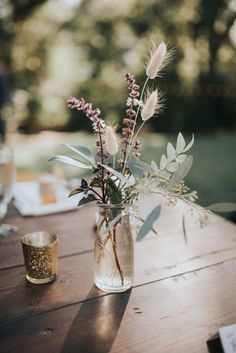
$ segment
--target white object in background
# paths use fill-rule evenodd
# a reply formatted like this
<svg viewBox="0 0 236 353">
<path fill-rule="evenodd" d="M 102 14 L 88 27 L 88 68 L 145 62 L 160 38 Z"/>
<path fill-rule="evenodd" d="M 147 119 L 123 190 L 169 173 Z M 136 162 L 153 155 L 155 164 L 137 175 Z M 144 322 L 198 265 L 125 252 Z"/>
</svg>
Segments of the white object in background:
<svg viewBox="0 0 236 353">
<path fill-rule="evenodd" d="M 42 204 L 42 203 L 39 191 L 39 183 L 37 181 L 33 181 L 29 182 L 16 182 L 13 194 L 14 198 L 14 204 L 16 208 L 17 208 L 21 215 L 26 216 L 37 216 L 56 213 L 63 212 L 76 209 L 80 200 L 83 195 L 78 195 L 68 198 L 69 190 L 62 185 L 58 183 L 56 191 L 56 203 L 48 204 Z"/>
<path fill-rule="evenodd" d="M 236 324 L 234 324 L 232 325 L 226 326 L 219 329 L 219 331 L 221 342 L 223 347 L 224 353 L 236 353 Z"/>
<path fill-rule="evenodd" d="M 11 231 L 15 231 L 17 227 L 6 224 L 2 224 L 2 220 L 5 216 L 7 212 L 8 204 L 12 198 L 12 194 L 15 178 L 15 171 L 12 151 L 10 147 L 4 144 L 0 144 L 0 237 L 8 235 Z"/>
</svg>

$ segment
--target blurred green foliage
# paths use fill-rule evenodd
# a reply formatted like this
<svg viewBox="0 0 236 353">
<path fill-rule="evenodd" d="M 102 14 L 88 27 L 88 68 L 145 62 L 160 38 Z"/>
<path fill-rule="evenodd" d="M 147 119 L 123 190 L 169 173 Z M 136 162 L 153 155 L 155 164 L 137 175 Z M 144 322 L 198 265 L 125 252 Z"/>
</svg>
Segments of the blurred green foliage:
<svg viewBox="0 0 236 353">
<path fill-rule="evenodd" d="M 67 109 L 65 101 L 71 95 L 82 97 L 100 107 L 106 120 L 121 120 L 124 115 L 127 90 L 124 80 L 124 73 L 131 70 L 140 84 L 144 81 L 144 65 L 151 41 L 158 42 L 165 40 L 175 51 L 175 55 L 162 78 L 155 81 L 162 88 L 167 98 L 166 109 L 159 119 L 150 119 L 150 127 L 156 131 L 212 131 L 222 129 L 234 129 L 236 125 L 235 115 L 236 111 L 236 59 L 235 55 L 236 37 L 236 0 L 121 0 L 117 1 L 107 0 L 48 0 L 2 0 L 0 6 L 0 40 L 1 52 L 0 60 L 7 64 L 11 80 L 12 94 L 12 104 L 5 112 L 11 130 L 19 130 L 28 133 L 48 129 L 75 131 L 88 128 L 89 122 L 77 112 Z"/>
</svg>

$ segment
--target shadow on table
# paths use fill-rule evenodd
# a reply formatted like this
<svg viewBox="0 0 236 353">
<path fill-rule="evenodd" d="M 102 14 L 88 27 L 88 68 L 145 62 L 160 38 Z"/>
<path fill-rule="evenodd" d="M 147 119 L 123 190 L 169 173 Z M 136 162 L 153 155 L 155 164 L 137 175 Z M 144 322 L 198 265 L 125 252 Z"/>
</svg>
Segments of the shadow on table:
<svg viewBox="0 0 236 353">
<path fill-rule="evenodd" d="M 19 273 L 20 278 L 18 283 L 14 288 L 12 285 L 6 286 L 6 293 L 2 292 L 0 303 L 0 326 L 12 321 L 14 323 L 17 319 L 21 320 L 23 317 L 27 317 L 35 314 L 41 311 L 41 302 L 43 302 L 43 298 L 47 296 L 49 292 L 53 290 L 52 286 L 49 285 L 51 284 L 37 285 L 28 282 L 25 277 L 21 278 L 22 275 Z"/>
<path fill-rule="evenodd" d="M 85 302 L 81 306 L 69 330 L 64 342 L 61 353 L 74 353 L 72 352 L 81 353 L 108 353 L 115 339 L 121 323 L 129 298 L 131 293 L 131 289 L 123 293 L 111 294 L 103 295 L 105 296 L 96 297 L 101 292 L 94 286 L 90 291 Z M 96 298 L 90 299 L 95 296 Z"/>
</svg>

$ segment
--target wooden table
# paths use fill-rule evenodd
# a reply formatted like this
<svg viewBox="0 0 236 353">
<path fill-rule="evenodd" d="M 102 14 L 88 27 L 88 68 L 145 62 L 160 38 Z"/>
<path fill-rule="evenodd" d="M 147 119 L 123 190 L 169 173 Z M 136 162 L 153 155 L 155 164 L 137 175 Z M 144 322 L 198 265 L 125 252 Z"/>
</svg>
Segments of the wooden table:
<svg viewBox="0 0 236 353">
<path fill-rule="evenodd" d="M 206 341 L 218 331 L 219 327 L 236 322 L 236 225 L 214 215 L 208 226 L 201 230 L 189 217 L 187 221 L 188 245 L 184 241 L 181 224 L 181 215 L 184 207 L 180 205 L 174 208 L 164 208 L 160 219 L 157 224 L 160 237 L 156 239 L 152 236 L 135 245 L 135 283 L 133 289 L 121 294 L 105 294 L 93 286 L 93 265 L 94 219 L 95 209 L 90 207 L 67 213 L 48 216 L 23 218 L 15 212 L 7 217 L 7 221 L 18 226 L 19 232 L 0 240 L 0 339 L 0 353 L 27 353 L 86 353 L 117 353 L 170 352 L 193 353 L 208 352 Z M 55 232 L 59 235 L 59 270 L 57 279 L 52 284 L 42 285 L 34 285 L 26 282 L 20 239 L 24 233 L 42 229 Z M 153 206 L 152 200 L 144 204 L 148 207 Z"/>
</svg>

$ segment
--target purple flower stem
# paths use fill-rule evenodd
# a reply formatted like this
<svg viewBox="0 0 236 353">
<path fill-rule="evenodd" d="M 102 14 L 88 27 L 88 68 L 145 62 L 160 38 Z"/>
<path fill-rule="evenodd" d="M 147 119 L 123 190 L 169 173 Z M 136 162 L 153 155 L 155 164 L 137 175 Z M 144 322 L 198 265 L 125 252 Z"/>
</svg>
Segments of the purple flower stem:
<svg viewBox="0 0 236 353">
<path fill-rule="evenodd" d="M 106 203 L 105 186 L 104 175 L 105 177 L 104 173 L 104 169 L 102 166 L 101 171 L 102 183 L 101 187 L 102 191 L 102 197 L 103 203 Z M 101 134 L 99 133 L 100 146 L 101 150 L 101 163 L 104 164 L 104 157 L 103 144 Z"/>
<path fill-rule="evenodd" d="M 127 155 L 126 153 L 126 159 L 124 160 L 124 164 L 123 168 L 122 173 L 124 173 L 126 165 L 128 161 L 131 150 L 133 146 L 134 140 L 133 138 L 136 125 L 138 116 L 140 109 L 140 104 L 139 104 L 134 121 L 134 124 L 132 129 L 132 133 L 130 139 Z M 141 102 L 143 97 L 144 91 L 145 89 L 149 79 L 149 77 L 148 76 L 143 86 L 140 98 L 140 100 Z"/>
</svg>

